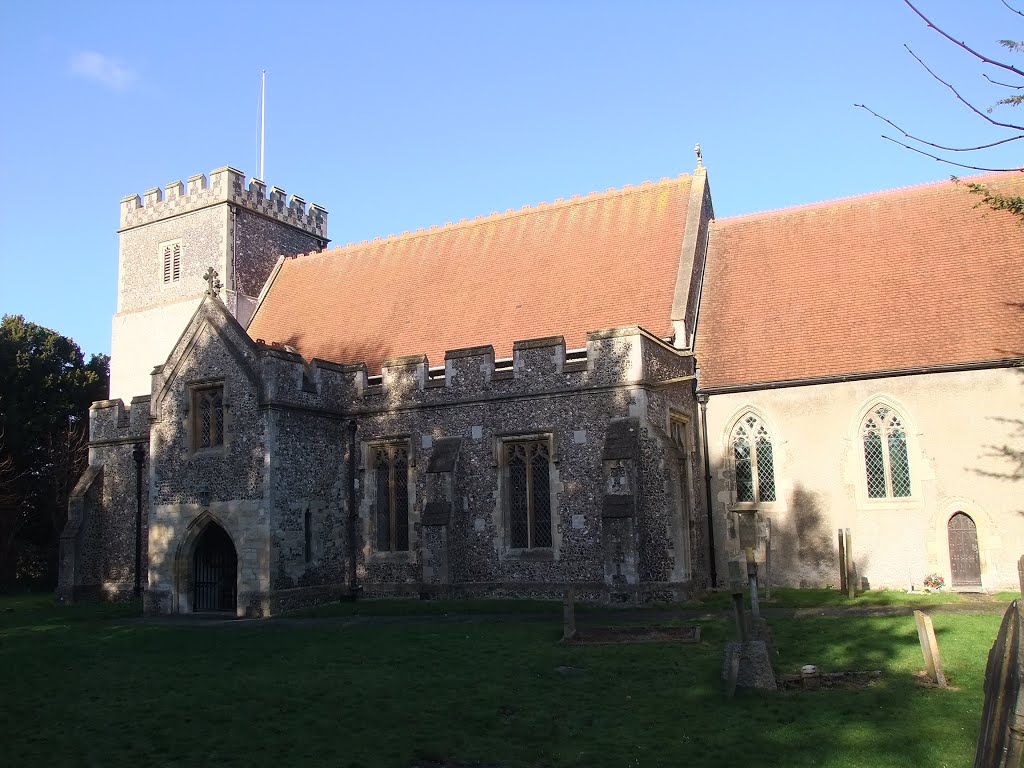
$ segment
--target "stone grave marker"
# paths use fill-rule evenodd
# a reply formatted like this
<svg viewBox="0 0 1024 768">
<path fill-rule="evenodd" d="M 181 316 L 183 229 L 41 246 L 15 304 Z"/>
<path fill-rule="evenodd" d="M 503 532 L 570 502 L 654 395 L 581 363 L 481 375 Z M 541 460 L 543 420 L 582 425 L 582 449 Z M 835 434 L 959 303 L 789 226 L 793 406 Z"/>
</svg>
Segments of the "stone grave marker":
<svg viewBox="0 0 1024 768">
<path fill-rule="evenodd" d="M 840 583 L 840 591 L 846 594 L 847 588 L 846 548 L 845 547 L 844 530 L 840 528 L 838 531 L 838 545 L 839 561 Z"/>
<path fill-rule="evenodd" d="M 924 658 L 927 673 L 930 680 L 940 687 L 946 687 L 947 682 L 945 677 L 938 645 L 935 635 L 932 621 L 929 615 L 919 610 L 915 610 L 914 614 L 919 640 Z"/>
<path fill-rule="evenodd" d="M 847 528 L 845 531 L 845 554 L 846 576 L 846 583 L 848 598 L 853 600 L 856 596 L 856 580 L 853 553 L 851 529 Z"/>
<path fill-rule="evenodd" d="M 575 636 L 577 631 L 576 628 L 574 604 L 574 589 L 570 586 L 566 592 L 563 604 L 563 641 L 571 641 Z"/>
<path fill-rule="evenodd" d="M 737 640 L 726 644 L 723 660 L 722 679 L 726 681 L 726 696 L 733 697 L 737 686 L 777 690 L 776 681 L 770 658 L 768 646 L 764 640 L 751 639 L 752 633 L 748 628 L 747 619 L 743 606 L 743 593 L 748 581 L 744 579 L 744 564 L 733 559 L 729 563 L 730 585 L 734 604 L 735 618 L 737 629 Z M 756 588 L 756 580 L 749 583 Z M 756 624 L 753 634 L 757 633 Z"/>
</svg>

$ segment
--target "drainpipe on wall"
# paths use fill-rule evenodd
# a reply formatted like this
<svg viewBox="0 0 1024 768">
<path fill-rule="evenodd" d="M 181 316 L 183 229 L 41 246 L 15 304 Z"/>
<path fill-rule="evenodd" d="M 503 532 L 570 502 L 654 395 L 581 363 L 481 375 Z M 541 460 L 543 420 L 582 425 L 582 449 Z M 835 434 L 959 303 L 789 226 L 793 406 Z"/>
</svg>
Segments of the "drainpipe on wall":
<svg viewBox="0 0 1024 768">
<path fill-rule="evenodd" d="M 709 568 L 712 588 L 717 587 L 717 571 L 714 532 L 713 509 L 712 503 L 710 462 L 708 446 L 706 409 L 708 395 L 698 393 L 697 398 L 699 404 L 702 439 L 704 474 L 708 528 Z"/>
<path fill-rule="evenodd" d="M 136 468 L 136 503 L 135 556 L 135 573 L 134 594 L 137 599 L 142 593 L 141 577 L 142 559 L 142 471 L 145 460 L 145 453 L 142 443 L 137 443 L 134 447 L 132 454 Z"/>
<path fill-rule="evenodd" d="M 355 475 L 356 471 L 356 439 L 357 421 L 353 419 L 348 422 L 349 437 L 348 456 L 348 499 L 349 513 L 348 517 L 349 559 L 349 590 L 347 596 L 349 600 L 354 600 L 358 597 L 359 588 L 357 581 L 357 563 L 356 520 L 358 512 L 356 505 Z"/>
</svg>

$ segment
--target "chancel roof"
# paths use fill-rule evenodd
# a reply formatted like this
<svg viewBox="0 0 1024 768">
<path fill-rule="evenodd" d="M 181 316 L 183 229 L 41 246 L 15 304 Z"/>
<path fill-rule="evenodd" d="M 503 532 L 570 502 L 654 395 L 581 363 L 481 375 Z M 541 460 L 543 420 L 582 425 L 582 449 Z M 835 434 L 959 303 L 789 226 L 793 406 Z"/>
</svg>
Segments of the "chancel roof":
<svg viewBox="0 0 1024 768">
<path fill-rule="evenodd" d="M 685 176 L 579 197 L 408 234 L 285 259 L 271 282 L 247 330 L 251 338 L 295 347 L 307 360 L 315 358 L 342 363 L 366 363 L 371 374 L 379 372 L 382 360 L 403 355 L 428 354 L 430 366 L 443 365 L 445 350 L 492 344 L 497 357 L 511 357 L 513 341 L 562 335 L 569 349 L 586 346 L 586 331 L 639 324 L 660 337 L 672 336 L 671 310 L 687 217 L 691 177 Z"/>
<path fill-rule="evenodd" d="M 1019 218 L 1007 212 L 990 210 L 962 183 L 944 182 L 714 222 L 711 228 L 695 350 L 700 370 L 700 386 L 707 389 L 1024 358 L 1024 227 Z M 1024 195 L 1024 173 L 1006 173 L 973 178 L 1005 194 Z"/>
</svg>

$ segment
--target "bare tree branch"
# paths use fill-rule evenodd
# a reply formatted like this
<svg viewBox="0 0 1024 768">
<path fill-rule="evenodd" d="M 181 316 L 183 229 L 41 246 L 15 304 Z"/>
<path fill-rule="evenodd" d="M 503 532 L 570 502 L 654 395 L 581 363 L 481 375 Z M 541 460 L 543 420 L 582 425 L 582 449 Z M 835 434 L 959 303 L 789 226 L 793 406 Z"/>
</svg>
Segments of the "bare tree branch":
<svg viewBox="0 0 1024 768">
<path fill-rule="evenodd" d="M 913 141 L 945 151 L 960 152 L 968 152 L 991 148 L 1017 140 L 1024 139 L 1024 134 L 1011 137 L 987 144 L 980 145 L 972 147 L 949 147 L 930 142 L 910 134 L 887 118 L 877 113 L 863 104 L 855 104 L 854 106 L 866 110 L 874 116 L 896 129 L 905 137 Z"/>
<path fill-rule="evenodd" d="M 925 16 L 908 0 L 904 0 L 905 4 L 917 15 L 931 28 L 951 42 L 974 56 L 985 63 L 1013 72 L 1020 76 L 1024 76 L 1024 71 L 1012 66 L 989 58 L 971 48 L 964 42 L 955 39 L 933 23 Z"/>
<path fill-rule="evenodd" d="M 958 163 L 952 161 L 924 151 L 883 134 L 881 137 L 892 142 L 911 151 L 916 152 L 940 162 L 953 166 L 966 169 L 987 172 L 1018 171 L 1024 172 L 1024 167 L 1012 168 L 994 168 L 977 166 Z"/>
<path fill-rule="evenodd" d="M 1002 4 L 1008 9 L 1014 13 L 1019 15 L 1024 16 L 1024 12 L 1010 6 L 1006 0 L 1001 0 Z"/>
<path fill-rule="evenodd" d="M 1001 82 L 994 80 L 986 74 L 984 73 L 981 75 L 990 82 L 990 83 L 1012 89 L 1019 90 L 1024 89 L 1024 85 L 1015 85 Z"/>
<path fill-rule="evenodd" d="M 1024 126 L 1000 122 L 993 119 L 966 100 L 959 93 L 952 85 L 939 77 L 926 65 L 924 61 L 913 52 L 909 47 L 904 44 L 906 49 L 921 65 L 933 78 L 944 85 L 953 92 L 957 99 L 967 106 L 970 110 L 990 123 L 997 126 L 1008 128 L 1014 130 L 1024 131 Z"/>
</svg>

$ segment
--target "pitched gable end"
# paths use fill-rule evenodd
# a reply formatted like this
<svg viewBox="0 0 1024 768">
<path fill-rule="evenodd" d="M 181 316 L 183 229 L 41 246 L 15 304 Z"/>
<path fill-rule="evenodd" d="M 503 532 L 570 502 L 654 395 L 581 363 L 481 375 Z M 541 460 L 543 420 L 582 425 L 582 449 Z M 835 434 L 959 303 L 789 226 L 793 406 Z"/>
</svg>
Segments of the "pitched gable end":
<svg viewBox="0 0 1024 768">
<path fill-rule="evenodd" d="M 173 348 L 166 362 L 154 370 L 153 393 L 151 416 L 159 417 L 163 401 L 182 372 L 188 360 L 198 352 L 206 331 L 223 346 L 237 365 L 239 370 L 257 390 L 262 401 L 263 384 L 256 367 L 257 347 L 218 297 L 206 295 Z"/>
</svg>

